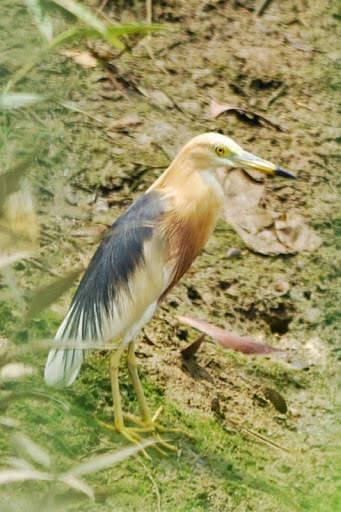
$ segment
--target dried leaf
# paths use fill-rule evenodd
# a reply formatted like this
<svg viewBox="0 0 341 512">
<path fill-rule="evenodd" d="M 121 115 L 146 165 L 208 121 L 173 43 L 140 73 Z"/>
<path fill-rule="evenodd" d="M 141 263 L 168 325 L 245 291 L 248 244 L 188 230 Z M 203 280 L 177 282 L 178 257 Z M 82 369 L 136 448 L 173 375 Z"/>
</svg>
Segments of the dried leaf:
<svg viewBox="0 0 341 512">
<path fill-rule="evenodd" d="M 300 252 L 305 250 L 310 251 L 314 251 L 320 246 L 322 242 L 319 236 L 312 230 L 305 225 L 303 219 L 298 215 L 293 212 L 288 212 L 284 219 L 280 219 L 275 222 L 276 233 L 280 241 L 294 252 Z"/>
<path fill-rule="evenodd" d="M 38 445 L 26 435 L 22 433 L 18 433 L 13 436 L 14 442 L 15 440 L 15 445 L 19 452 L 21 452 L 29 456 L 37 463 L 45 467 L 50 467 L 51 463 L 50 456 L 47 451 L 45 451 L 42 447 Z"/>
<path fill-rule="evenodd" d="M 60 53 L 65 56 L 71 58 L 78 64 L 84 67 L 88 68 L 92 68 L 97 66 L 98 65 L 98 61 L 97 60 L 90 52 L 77 50 L 78 49 L 65 49 L 67 50 L 62 50 Z"/>
<path fill-rule="evenodd" d="M 246 354 L 258 354 L 279 353 L 283 353 L 283 351 L 275 348 L 255 341 L 247 337 L 241 337 L 204 321 L 188 317 L 178 316 L 177 318 L 181 321 L 205 333 L 218 341 L 223 347 L 242 352 Z"/>
<path fill-rule="evenodd" d="M 199 349 L 204 339 L 205 335 L 203 334 L 196 340 L 187 347 L 181 351 L 182 357 L 185 359 L 189 359 L 195 355 L 195 354 Z"/>
<path fill-rule="evenodd" d="M 237 232 L 249 248 L 258 253 L 267 255 L 288 254 L 304 251 L 314 251 L 320 246 L 321 240 L 315 232 L 306 225 L 303 218 L 294 212 L 289 212 L 284 216 L 272 211 L 267 210 L 260 206 L 265 188 L 264 183 L 257 183 L 244 172 L 237 170 L 231 171 L 227 173 L 225 169 L 218 169 L 217 176 L 222 185 L 224 192 L 224 218 Z"/>
<path fill-rule="evenodd" d="M 143 123 L 140 117 L 135 113 L 131 113 L 118 120 L 114 121 L 110 123 L 107 129 L 112 130 L 123 131 L 127 129 L 128 128 L 137 126 Z"/>
<path fill-rule="evenodd" d="M 316 51 L 315 48 L 309 45 L 303 43 L 299 41 L 294 39 L 287 35 L 285 35 L 284 38 L 285 42 L 289 44 L 292 47 L 298 50 L 305 52 L 311 52 Z"/>
<path fill-rule="evenodd" d="M 139 92 L 152 101 L 155 105 L 167 108 L 167 107 L 170 108 L 174 106 L 173 102 L 171 100 L 163 91 L 157 90 L 147 90 L 141 87 L 138 88 Z"/>
<path fill-rule="evenodd" d="M 287 405 L 285 400 L 281 394 L 275 390 L 271 388 L 264 388 L 263 391 L 264 395 L 273 405 L 280 413 L 285 414 L 287 411 Z"/>
<path fill-rule="evenodd" d="M 283 132 L 289 131 L 274 121 L 266 117 L 259 113 L 246 109 L 237 107 L 227 104 L 220 104 L 213 99 L 212 98 L 209 108 L 210 116 L 213 120 L 218 117 L 224 113 L 237 115 L 237 117 L 243 121 L 253 124 L 260 125 L 266 125 L 270 126 L 278 131 Z"/>
</svg>

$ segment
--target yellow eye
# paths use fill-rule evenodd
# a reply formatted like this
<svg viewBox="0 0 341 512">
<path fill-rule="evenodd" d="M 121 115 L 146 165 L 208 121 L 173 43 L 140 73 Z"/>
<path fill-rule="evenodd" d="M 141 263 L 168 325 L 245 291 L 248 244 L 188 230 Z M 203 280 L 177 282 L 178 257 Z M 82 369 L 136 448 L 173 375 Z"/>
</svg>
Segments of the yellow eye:
<svg viewBox="0 0 341 512">
<path fill-rule="evenodd" d="M 215 150 L 216 154 L 220 157 L 222 157 L 226 155 L 226 148 L 223 146 L 216 146 Z"/>
</svg>

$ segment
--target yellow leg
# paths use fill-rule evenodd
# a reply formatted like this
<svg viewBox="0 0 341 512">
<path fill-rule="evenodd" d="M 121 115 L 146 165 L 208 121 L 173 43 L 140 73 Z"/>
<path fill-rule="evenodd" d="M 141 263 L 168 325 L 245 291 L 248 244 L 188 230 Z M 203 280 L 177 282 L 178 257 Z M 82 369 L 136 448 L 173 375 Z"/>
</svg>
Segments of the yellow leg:
<svg viewBox="0 0 341 512">
<path fill-rule="evenodd" d="M 124 351 L 124 347 L 121 345 L 111 356 L 109 365 L 109 369 L 110 379 L 112 391 L 113 400 L 114 414 L 115 427 L 119 430 L 124 426 L 123 414 L 121 402 L 121 398 L 119 388 L 119 380 L 118 376 L 119 370 L 119 365 L 121 356 Z"/>
<path fill-rule="evenodd" d="M 136 432 L 151 432 L 160 444 L 164 447 L 172 451 L 178 451 L 175 447 L 164 441 L 160 437 L 156 432 L 156 430 L 165 431 L 166 429 L 155 422 L 162 410 L 161 407 L 153 417 L 151 416 L 137 370 L 137 366 L 134 342 L 131 342 L 128 349 L 127 367 L 131 377 L 133 385 L 137 398 L 141 415 L 141 421 L 136 422 L 142 426 L 133 430 Z M 134 421 L 133 416 L 127 415 L 127 419 Z"/>
<path fill-rule="evenodd" d="M 119 365 L 121 356 L 125 348 L 122 344 L 112 355 L 110 359 L 109 368 L 110 378 L 112 391 L 114 412 L 114 428 L 131 442 L 136 443 L 140 442 L 142 440 L 138 434 L 129 428 L 125 427 L 124 422 L 123 415 L 120 392 L 119 387 Z M 146 452 L 143 453 L 146 455 Z"/>
<path fill-rule="evenodd" d="M 134 342 L 130 342 L 128 350 L 127 366 L 131 377 L 133 385 L 137 398 L 141 415 L 142 422 L 146 424 L 152 424 L 152 418 L 149 411 L 146 399 L 144 393 L 143 388 L 140 381 L 137 369 L 137 365 L 135 353 L 135 346 Z"/>
</svg>

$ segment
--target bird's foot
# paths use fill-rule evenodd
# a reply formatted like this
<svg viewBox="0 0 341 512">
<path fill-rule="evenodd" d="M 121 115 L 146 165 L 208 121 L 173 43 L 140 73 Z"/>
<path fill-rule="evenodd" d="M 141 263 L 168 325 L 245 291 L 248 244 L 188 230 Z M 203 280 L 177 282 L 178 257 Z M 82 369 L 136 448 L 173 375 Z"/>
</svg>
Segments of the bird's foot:
<svg viewBox="0 0 341 512">
<path fill-rule="evenodd" d="M 177 448 L 172 445 L 161 439 L 159 435 L 156 431 L 155 425 L 144 425 L 140 427 L 136 428 L 132 427 L 128 427 L 123 424 L 117 425 L 112 425 L 99 421 L 100 424 L 105 428 L 109 430 L 117 432 L 124 436 L 126 439 L 135 444 L 143 443 L 143 439 L 140 434 L 145 433 L 151 433 L 151 434 L 155 440 L 157 445 L 161 445 L 165 449 L 175 452 L 177 452 Z M 167 457 L 167 453 L 159 446 L 153 445 L 153 448 L 161 454 Z M 140 451 L 146 458 L 150 459 L 149 455 L 144 448 Z M 142 421 L 140 419 L 138 423 L 142 425 Z M 131 420 L 131 416 L 129 419 Z"/>
<path fill-rule="evenodd" d="M 181 429 L 172 428 L 168 428 L 162 425 L 157 421 L 159 417 L 163 410 L 162 405 L 155 413 L 152 418 L 146 417 L 148 418 L 140 418 L 128 413 L 124 414 L 124 418 L 130 422 L 134 423 L 139 426 L 134 428 L 134 432 L 160 432 L 165 433 L 163 432 L 180 433 L 185 435 L 191 439 L 195 439 L 193 435 Z"/>
</svg>

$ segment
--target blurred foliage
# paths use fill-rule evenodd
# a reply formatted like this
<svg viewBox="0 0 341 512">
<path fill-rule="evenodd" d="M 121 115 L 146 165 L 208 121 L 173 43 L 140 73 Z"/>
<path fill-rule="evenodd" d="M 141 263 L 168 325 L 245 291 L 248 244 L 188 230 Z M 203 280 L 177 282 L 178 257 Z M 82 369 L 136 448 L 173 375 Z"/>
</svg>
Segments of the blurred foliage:
<svg viewBox="0 0 341 512">
<path fill-rule="evenodd" d="M 36 37 L 36 49 L 31 46 L 24 64 L 18 68 L 2 87 L 0 94 L 0 148 L 2 168 L 0 172 L 0 269 L 1 273 L 0 298 L 7 300 L 7 307 L 0 307 L 0 329 L 12 335 L 10 340 L 0 337 L 0 410 L 4 411 L 13 404 L 20 404 L 32 399 L 36 404 L 34 417 L 26 417 L 25 424 L 14 418 L 0 415 L 0 427 L 5 434 L 0 445 L 1 454 L 11 453 L 13 447 L 18 455 L 0 459 L 0 464 L 5 466 L 0 471 L 0 486 L 31 481 L 40 489 L 40 498 L 29 497 L 32 493 L 24 491 L 25 510 L 35 510 L 38 503 L 51 510 L 64 510 L 81 499 L 61 490 L 65 486 L 94 500 L 94 489 L 79 477 L 100 471 L 128 458 L 155 443 L 151 440 L 113 452 L 106 449 L 103 454 L 77 464 L 72 457 L 72 467 L 66 471 L 58 469 L 59 448 L 51 455 L 45 448 L 31 439 L 24 431 L 27 427 L 35 429 L 44 418 L 44 404 L 55 401 L 69 412 L 70 406 L 55 398 L 49 390 L 42 391 L 30 382 L 31 376 L 36 374 L 36 363 L 41 354 L 45 358 L 46 350 L 52 343 L 41 339 L 45 332 L 51 333 L 51 327 L 45 327 L 44 319 L 35 320 L 42 310 L 53 304 L 73 285 L 81 270 L 73 269 L 63 276 L 27 295 L 17 279 L 13 264 L 29 258 L 39 266 L 39 247 L 40 225 L 38 201 L 35 197 L 38 183 L 35 170 L 45 144 L 43 131 L 37 133 L 32 122 L 32 131 L 15 133 L 12 129 L 13 122 L 17 122 L 26 110 L 46 100 L 56 108 L 58 99 L 52 94 L 46 95 L 23 91 L 12 92 L 24 80 L 23 88 L 26 89 L 26 78 L 35 66 L 39 66 L 48 54 L 57 51 L 58 47 L 76 39 L 80 41 L 90 37 L 100 39 L 123 51 L 126 47 L 124 43 L 131 35 L 142 36 L 160 29 L 160 25 L 142 25 L 112 24 L 104 20 L 83 4 L 73 0 L 63 1 L 26 0 L 22 2 L 43 39 L 42 45 Z M 56 33 L 56 26 L 61 24 L 52 4 L 60 11 L 66 11 L 71 15 L 66 30 Z M 23 503 L 14 499 L 7 505 L 1 503 L 0 510 L 19 510 Z M 18 46 L 25 45 L 18 32 Z M 39 482 L 45 482 L 49 484 L 39 488 Z M 35 333 L 41 338 L 39 342 L 35 342 Z M 76 414 L 84 416 L 83 410 L 79 409 Z M 31 360 L 33 365 L 22 361 Z M 28 25 L 27 34 L 32 33 Z M 35 117 L 34 111 L 27 111 Z M 16 4 L 12 9 L 19 9 Z"/>
</svg>

